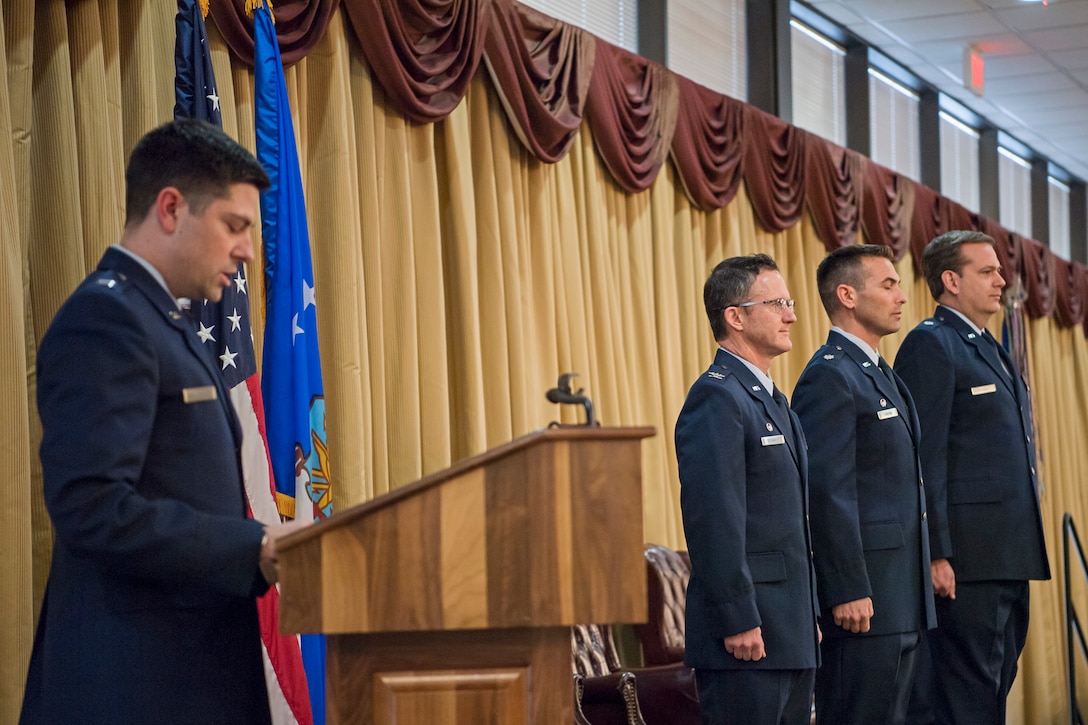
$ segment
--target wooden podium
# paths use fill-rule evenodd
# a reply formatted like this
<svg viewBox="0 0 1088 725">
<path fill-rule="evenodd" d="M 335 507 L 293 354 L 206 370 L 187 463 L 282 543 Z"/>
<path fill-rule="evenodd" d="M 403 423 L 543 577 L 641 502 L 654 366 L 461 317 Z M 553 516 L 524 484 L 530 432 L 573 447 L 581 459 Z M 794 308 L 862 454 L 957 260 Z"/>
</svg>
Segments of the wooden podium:
<svg viewBox="0 0 1088 725">
<path fill-rule="evenodd" d="M 570 627 L 574 623 L 646 621 L 646 600 L 641 483 L 641 439 L 653 435 L 653 429 L 564 427 L 543 430 L 513 441 L 351 509 L 283 540 L 279 547 L 281 580 L 280 619 L 283 632 L 327 633 L 327 716 L 329 724 L 426 725 L 501 725 L 573 723 L 573 703 Z"/>
</svg>

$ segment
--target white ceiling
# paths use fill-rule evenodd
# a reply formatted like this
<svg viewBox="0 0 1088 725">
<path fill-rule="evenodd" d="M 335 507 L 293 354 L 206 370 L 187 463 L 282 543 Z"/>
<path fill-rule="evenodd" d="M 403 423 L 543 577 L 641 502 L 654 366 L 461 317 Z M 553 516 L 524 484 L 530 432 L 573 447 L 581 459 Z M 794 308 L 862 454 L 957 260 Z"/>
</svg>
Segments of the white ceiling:
<svg viewBox="0 0 1088 725">
<path fill-rule="evenodd" d="M 1088 181 L 1088 0 L 1050 0 L 1047 5 L 1019 0 L 805 0 L 808 4 L 937 88 L 1080 179 Z M 963 87 L 963 49 L 974 43 L 981 51 L 985 64 L 985 90 L 982 98 Z"/>
</svg>

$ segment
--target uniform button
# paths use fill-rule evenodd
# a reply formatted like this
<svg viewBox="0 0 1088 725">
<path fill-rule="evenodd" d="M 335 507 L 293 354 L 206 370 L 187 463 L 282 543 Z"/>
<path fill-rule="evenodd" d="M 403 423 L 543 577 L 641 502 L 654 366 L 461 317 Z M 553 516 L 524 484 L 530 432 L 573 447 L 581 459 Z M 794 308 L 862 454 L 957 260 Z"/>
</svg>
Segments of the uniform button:
<svg viewBox="0 0 1088 725">
<path fill-rule="evenodd" d="M 922 520 L 925 521 L 927 520 L 927 512 L 923 512 L 922 516 Z"/>
</svg>

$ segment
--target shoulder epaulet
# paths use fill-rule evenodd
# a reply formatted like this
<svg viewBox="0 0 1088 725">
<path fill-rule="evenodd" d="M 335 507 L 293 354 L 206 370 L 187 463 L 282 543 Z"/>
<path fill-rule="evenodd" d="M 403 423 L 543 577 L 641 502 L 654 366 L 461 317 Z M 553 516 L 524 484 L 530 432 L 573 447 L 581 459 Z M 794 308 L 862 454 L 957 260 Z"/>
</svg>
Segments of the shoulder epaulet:
<svg viewBox="0 0 1088 725">
<path fill-rule="evenodd" d="M 127 284 L 128 280 L 127 276 L 123 273 L 113 270 L 101 270 L 93 273 L 89 281 L 98 286 L 113 290 L 119 290 Z"/>
<path fill-rule="evenodd" d="M 817 350 L 816 355 L 820 359 L 831 362 L 845 357 L 841 346 L 837 345 L 826 344 Z"/>
</svg>

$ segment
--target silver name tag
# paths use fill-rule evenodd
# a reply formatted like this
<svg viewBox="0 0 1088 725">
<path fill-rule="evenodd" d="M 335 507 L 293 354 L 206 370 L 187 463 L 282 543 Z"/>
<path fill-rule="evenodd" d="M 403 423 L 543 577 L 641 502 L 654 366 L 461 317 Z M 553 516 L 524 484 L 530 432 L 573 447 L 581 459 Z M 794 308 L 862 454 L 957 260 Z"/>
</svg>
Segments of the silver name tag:
<svg viewBox="0 0 1088 725">
<path fill-rule="evenodd" d="M 883 420 L 896 417 L 899 415 L 897 408 L 890 408 L 888 409 L 884 409 L 877 411 L 878 419 Z"/>
<path fill-rule="evenodd" d="M 761 437 L 761 443 L 764 447 L 784 444 L 785 440 L 783 435 L 779 434 L 780 435 L 766 436 Z"/>
<path fill-rule="evenodd" d="M 971 394 L 975 396 L 994 393 L 996 392 L 996 384 L 991 383 L 986 385 L 971 387 Z"/>
</svg>

